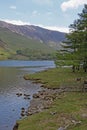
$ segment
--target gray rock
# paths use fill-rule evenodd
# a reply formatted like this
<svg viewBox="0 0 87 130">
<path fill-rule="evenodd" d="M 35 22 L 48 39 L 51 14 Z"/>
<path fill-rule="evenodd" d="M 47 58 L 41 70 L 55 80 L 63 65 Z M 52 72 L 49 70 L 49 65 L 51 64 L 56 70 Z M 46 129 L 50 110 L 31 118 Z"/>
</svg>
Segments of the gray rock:
<svg viewBox="0 0 87 130">
<path fill-rule="evenodd" d="M 60 127 L 60 128 L 57 129 L 59 130 L 65 130 L 65 128 L 64 127 Z"/>
<path fill-rule="evenodd" d="M 35 94 L 34 93 L 33 98 L 39 98 L 41 96 L 39 94 Z"/>
<path fill-rule="evenodd" d="M 81 118 L 87 118 L 87 114 L 85 113 L 84 112 L 81 116 L 83 117 Z"/>
</svg>

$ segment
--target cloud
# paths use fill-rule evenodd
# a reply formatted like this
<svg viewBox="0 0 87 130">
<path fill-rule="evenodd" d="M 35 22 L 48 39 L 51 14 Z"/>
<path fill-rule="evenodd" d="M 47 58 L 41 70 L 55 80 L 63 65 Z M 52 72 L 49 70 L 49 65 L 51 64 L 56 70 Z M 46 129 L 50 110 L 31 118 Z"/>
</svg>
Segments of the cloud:
<svg viewBox="0 0 87 130">
<path fill-rule="evenodd" d="M 41 14 L 36 10 L 35 9 L 32 13 L 32 16 L 39 16 Z"/>
<path fill-rule="evenodd" d="M 42 4 L 48 5 L 52 4 L 52 0 L 32 0 L 33 2 L 39 4 L 40 5 L 44 5 Z"/>
<path fill-rule="evenodd" d="M 52 12 L 47 12 L 47 15 L 50 15 L 48 16 L 52 15 Z"/>
<path fill-rule="evenodd" d="M 16 25 L 30 25 L 30 23 L 28 22 L 24 22 L 20 20 L 14 20 L 2 19 L 2 21 L 4 21 L 8 23 L 10 23 Z"/>
<path fill-rule="evenodd" d="M 37 15 L 38 12 L 35 10 L 31 13 L 34 15 Z"/>
<path fill-rule="evenodd" d="M 69 33 L 69 28 L 68 27 L 64 27 L 52 26 L 46 26 L 39 24 L 38 26 L 45 28 L 49 30 L 59 31 L 62 32 Z"/>
<path fill-rule="evenodd" d="M 15 10 L 17 7 L 13 5 L 9 7 L 11 8 L 9 9 L 11 9 Z"/>
<path fill-rule="evenodd" d="M 78 7 L 87 3 L 87 0 L 69 0 L 67 1 L 62 3 L 61 6 L 62 11 L 66 11 L 68 9 L 73 9 L 78 8 Z"/>
<path fill-rule="evenodd" d="M 52 26 L 46 26 L 47 29 L 52 30 L 63 32 L 68 33 L 69 31 L 69 29 L 65 27 Z"/>
</svg>

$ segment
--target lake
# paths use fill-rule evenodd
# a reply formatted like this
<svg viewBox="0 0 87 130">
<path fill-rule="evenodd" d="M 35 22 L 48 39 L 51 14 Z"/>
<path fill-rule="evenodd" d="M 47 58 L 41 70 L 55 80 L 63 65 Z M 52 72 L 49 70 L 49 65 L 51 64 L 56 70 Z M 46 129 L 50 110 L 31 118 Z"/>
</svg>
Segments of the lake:
<svg viewBox="0 0 87 130">
<path fill-rule="evenodd" d="M 54 62 L 52 61 L 24 61 L 8 60 L 6 61 L 0 61 L 0 130 L 12 130 L 14 125 L 16 121 L 17 120 L 22 118 L 20 114 L 21 114 L 21 108 L 23 107 L 27 110 L 29 106 L 30 102 L 32 99 L 32 95 L 40 90 L 41 90 L 40 85 L 41 84 L 34 84 L 30 81 L 28 80 L 24 80 L 23 77 L 24 74 L 34 73 L 40 71 L 50 68 L 54 68 L 55 66 Z M 29 99 L 24 99 L 24 94 L 28 94 L 30 95 Z M 18 93 L 23 93 L 21 94 L 23 95 L 18 97 L 16 94 Z"/>
</svg>

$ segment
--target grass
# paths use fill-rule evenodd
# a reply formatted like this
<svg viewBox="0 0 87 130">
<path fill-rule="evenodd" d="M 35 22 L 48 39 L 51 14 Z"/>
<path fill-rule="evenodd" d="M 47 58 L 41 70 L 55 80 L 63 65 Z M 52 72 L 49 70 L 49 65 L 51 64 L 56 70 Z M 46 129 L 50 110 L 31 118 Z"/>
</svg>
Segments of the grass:
<svg viewBox="0 0 87 130">
<path fill-rule="evenodd" d="M 10 55 L 10 53 L 2 48 L 0 48 L 0 60 L 4 60 L 8 58 Z"/>
<path fill-rule="evenodd" d="M 19 122 L 19 129 L 17 130 L 56 130 L 60 127 L 67 126 L 69 123 L 69 126 L 67 130 L 86 130 L 87 128 L 87 119 L 83 118 L 82 117 L 83 114 L 87 114 L 87 93 L 84 94 L 80 93 L 66 93 L 61 95 L 61 99 L 59 98 L 55 100 L 52 106 L 49 110 L 45 110 L 44 112 L 33 115 L 17 122 Z M 77 125 L 73 125 L 72 121 L 74 120 L 77 121 L 81 121 L 81 124 Z M 56 114 L 54 115 L 50 114 L 51 112 L 55 112 L 56 110 Z"/>
<path fill-rule="evenodd" d="M 5 28 L 1 28 L 0 26 L 0 36 L 1 40 L 7 44 L 10 49 L 14 50 L 23 49 L 24 48 L 25 50 L 25 47 L 28 48 L 35 50 L 33 49 L 39 49 L 44 48 L 44 50 L 45 50 L 47 46 L 45 44 L 41 43 L 38 41 L 31 39 L 28 38 L 24 36 L 22 36 L 19 34 L 12 32 L 9 30 Z M 49 49 L 51 51 L 49 47 L 47 48 L 49 52 Z"/>
<path fill-rule="evenodd" d="M 73 73 L 71 69 L 67 68 L 57 68 L 53 69 L 50 69 L 46 71 L 41 72 L 33 74 L 33 75 L 31 74 L 23 76 L 26 78 L 24 79 L 37 80 L 35 81 L 40 82 L 44 84 L 44 87 L 51 88 L 55 88 L 64 87 L 68 86 L 66 87 L 76 87 L 80 85 L 80 87 L 83 83 L 83 81 L 86 77 L 87 79 L 87 74 L 82 71 L 81 71 L 74 73 Z M 81 82 L 77 82 L 77 80 L 76 82 L 77 78 L 81 78 L 82 80 Z"/>
<path fill-rule="evenodd" d="M 63 92 L 65 93 L 58 94 L 56 98 L 53 103 L 49 109 L 45 110 L 42 112 L 38 113 L 18 121 L 19 125 L 19 126 L 18 130 L 58 130 L 58 128 L 68 126 L 67 129 L 68 130 L 87 130 L 87 93 L 81 92 Z M 87 73 L 81 72 L 83 71 L 74 73 L 70 70 L 72 69 L 64 68 L 54 68 L 56 69 L 51 69 L 41 72 L 33 74 L 27 75 L 27 78 L 32 79 L 36 79 L 40 81 L 41 82 L 45 83 L 45 87 L 56 88 L 54 87 L 58 88 L 62 85 L 66 84 L 66 86 L 69 85 L 73 86 L 72 85 L 73 83 L 74 87 L 77 85 L 81 85 L 84 79 L 87 79 Z M 76 78 L 77 78 L 79 77 L 83 78 L 81 79 L 83 80 L 78 83 L 76 82 Z M 52 112 L 56 112 L 56 114 L 51 114 Z M 81 122 L 76 124 L 75 123 L 72 122 Z M 84 115 L 86 116 L 83 116 Z"/>
</svg>

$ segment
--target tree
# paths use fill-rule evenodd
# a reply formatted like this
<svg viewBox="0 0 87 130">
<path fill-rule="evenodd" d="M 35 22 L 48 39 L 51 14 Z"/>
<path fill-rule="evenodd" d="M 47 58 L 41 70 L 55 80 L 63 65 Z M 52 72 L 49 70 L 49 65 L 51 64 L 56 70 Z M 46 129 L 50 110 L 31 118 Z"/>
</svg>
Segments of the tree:
<svg viewBox="0 0 87 130">
<path fill-rule="evenodd" d="M 73 22 L 75 23 L 70 25 L 72 32 L 71 30 L 71 35 L 76 33 L 77 31 L 77 37 L 76 46 L 77 44 L 76 48 L 78 52 L 79 56 L 78 54 L 78 59 L 80 59 L 83 64 L 83 68 L 86 73 L 87 69 L 87 5 L 84 5 L 84 7 L 82 11 L 83 12 L 77 15 L 79 15 L 79 19 L 78 19 Z M 72 46 L 74 44 L 72 41 Z M 72 40 L 72 37 L 71 38 Z"/>
<path fill-rule="evenodd" d="M 79 19 L 75 20 L 74 23 L 69 26 L 70 30 L 70 33 L 66 35 L 67 41 L 65 42 L 67 46 L 64 46 L 64 48 L 68 47 L 67 48 L 72 50 L 67 54 L 68 53 L 64 54 L 66 58 L 67 61 L 68 59 L 71 60 L 73 59 L 73 63 L 72 61 L 71 65 L 72 63 L 74 70 L 76 65 L 75 64 L 75 63 L 79 65 L 79 67 L 82 63 L 84 71 L 86 72 L 87 70 L 87 5 L 84 5 L 84 7 L 82 11 L 83 12 L 77 15 L 79 15 Z M 67 55 L 69 55 L 68 57 L 67 59 Z"/>
</svg>

